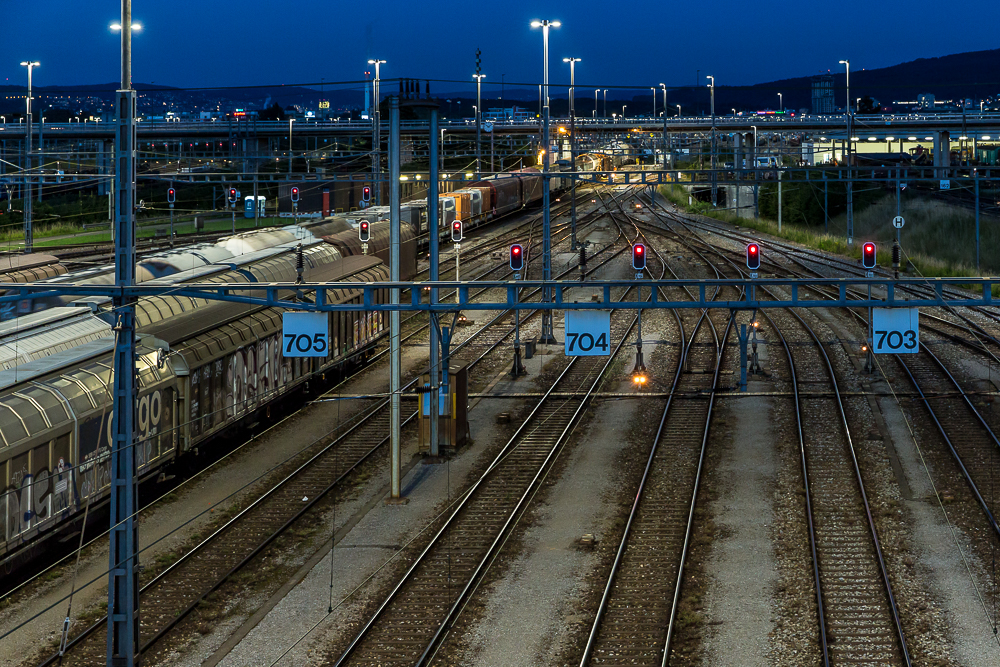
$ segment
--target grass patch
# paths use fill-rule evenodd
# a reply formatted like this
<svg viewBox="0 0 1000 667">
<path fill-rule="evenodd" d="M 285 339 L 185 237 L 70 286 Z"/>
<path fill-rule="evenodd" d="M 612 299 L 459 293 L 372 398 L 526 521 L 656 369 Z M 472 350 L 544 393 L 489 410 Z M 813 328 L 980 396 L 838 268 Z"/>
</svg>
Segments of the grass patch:
<svg viewBox="0 0 1000 667">
<path fill-rule="evenodd" d="M 1000 272 L 1000 217 L 980 215 L 981 270 L 975 269 L 975 211 L 917 195 L 906 198 L 901 210 L 906 222 L 900 238 L 904 261 L 908 259 L 920 274 L 927 277 L 973 277 Z M 890 222 L 896 214 L 895 198 L 887 195 L 856 211 L 854 218 L 856 244 L 848 245 L 846 241 L 846 215 L 840 215 L 830 220 L 830 233 L 822 232 L 822 219 L 814 226 L 784 223 L 780 232 L 776 221 L 768 218 L 740 218 L 731 212 L 714 210 L 709 203 L 694 201 L 688 204 L 688 193 L 681 185 L 660 186 L 659 192 L 681 209 L 823 251 L 861 260 L 860 240 L 873 240 L 881 245 L 880 266 L 891 266 L 890 250 L 896 231 Z"/>
<path fill-rule="evenodd" d="M 63 223 L 49 225 L 34 225 L 33 232 L 36 247 L 45 247 L 110 243 L 112 239 L 110 230 L 102 231 L 83 231 L 81 226 Z M 259 219 L 259 224 L 255 225 L 254 220 L 237 216 L 235 228 L 237 232 L 272 226 L 282 226 L 293 223 L 291 219 L 270 217 Z M 15 229 L 9 228 L 0 232 L 0 244 L 8 244 L 18 246 L 23 244 L 23 229 L 19 227 Z M 223 219 L 207 220 L 204 224 L 204 233 L 227 232 L 233 230 L 233 224 L 231 219 Z M 182 222 L 175 222 L 174 229 L 178 237 L 196 233 L 193 220 Z M 154 238 L 157 230 L 151 225 L 145 228 L 140 224 L 136 238 Z M 165 224 L 161 221 L 154 224 L 157 228 Z"/>
</svg>

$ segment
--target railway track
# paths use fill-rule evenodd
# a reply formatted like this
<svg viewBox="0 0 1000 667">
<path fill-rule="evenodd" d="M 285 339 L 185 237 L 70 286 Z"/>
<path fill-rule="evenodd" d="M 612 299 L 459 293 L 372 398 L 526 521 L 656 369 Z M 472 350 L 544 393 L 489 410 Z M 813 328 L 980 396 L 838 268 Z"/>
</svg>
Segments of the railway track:
<svg viewBox="0 0 1000 667">
<path fill-rule="evenodd" d="M 155 644 L 196 608 L 202 600 L 250 562 L 352 472 L 388 443 L 388 400 L 382 400 L 347 431 L 326 444 L 296 470 L 152 580 L 144 584 L 141 590 L 141 653 L 156 651 Z M 514 329 L 494 326 L 507 315 L 501 312 L 453 352 L 462 355 L 474 366 L 496 350 L 513 333 Z M 106 619 L 102 619 L 71 639 L 61 665 L 90 665 L 102 660 L 106 649 L 100 629 L 104 627 Z M 603 248 L 594 258 L 609 255 L 604 261 L 611 260 L 617 239 Z M 40 663 L 44 666 L 55 664 L 61 659 L 57 654 Z M 415 410 L 405 418 L 405 424 L 416 418 Z M 528 300 L 537 296 L 539 291 L 535 290 L 523 298 Z M 408 390 L 416 380 L 411 380 L 403 389 Z M 301 501 L 302 496 L 311 499 L 306 504 Z"/>
<path fill-rule="evenodd" d="M 793 386 L 796 427 L 800 448 L 806 516 L 813 564 L 819 622 L 819 642 L 824 665 L 847 664 L 911 665 L 910 657 L 879 538 L 866 493 L 851 434 L 832 364 L 821 342 L 810 326 L 792 310 L 789 317 L 782 312 L 765 316 L 782 342 L 787 358 L 787 372 Z M 791 329 L 786 322 L 805 333 L 813 346 L 790 345 L 781 329 Z M 812 394 L 805 398 L 800 392 L 803 385 L 813 387 L 833 384 L 833 396 Z"/>
<path fill-rule="evenodd" d="M 686 557 L 691 538 L 720 371 L 731 323 L 723 321 L 717 325 L 705 312 L 678 316 L 679 340 L 685 341 L 677 356 L 673 382 L 652 445 L 579 665 L 662 665 L 669 654 L 678 607 Z M 690 335 L 686 337 L 683 319 L 688 319 Z M 668 266 L 658 252 L 659 261 Z"/>
<path fill-rule="evenodd" d="M 953 459 L 989 526 L 991 535 L 1000 538 L 1000 527 L 996 518 L 997 504 L 993 493 L 981 490 L 993 488 L 1000 441 L 986 419 L 957 379 L 947 368 L 940 355 L 932 350 L 933 344 L 923 339 L 918 354 L 896 355 L 896 362 L 920 396 L 923 407 L 943 439 Z M 944 400 L 929 400 L 935 395 L 941 396 Z"/>
<path fill-rule="evenodd" d="M 787 361 L 786 373 L 791 382 L 805 498 L 805 511 L 816 596 L 819 646 L 823 664 L 912 664 L 884 555 L 870 507 L 834 368 L 820 339 L 806 321 L 792 309 L 762 314 L 782 343 Z M 805 333 L 810 346 L 790 345 L 781 329 L 794 328 Z M 697 241 L 735 267 L 731 251 L 717 248 L 695 234 Z M 825 386 L 833 384 L 833 395 L 800 394 L 800 386 Z"/>
<path fill-rule="evenodd" d="M 589 402 L 590 396 L 615 358 L 637 319 L 619 310 L 612 315 L 612 340 L 618 341 L 613 354 L 606 360 L 599 357 L 574 357 L 479 480 L 461 496 L 446 519 L 372 617 L 364 623 L 334 664 L 338 667 L 350 665 L 428 665 L 511 530 L 526 509 L 530 500 Z M 554 394 L 572 393 L 572 398 Z"/>
</svg>

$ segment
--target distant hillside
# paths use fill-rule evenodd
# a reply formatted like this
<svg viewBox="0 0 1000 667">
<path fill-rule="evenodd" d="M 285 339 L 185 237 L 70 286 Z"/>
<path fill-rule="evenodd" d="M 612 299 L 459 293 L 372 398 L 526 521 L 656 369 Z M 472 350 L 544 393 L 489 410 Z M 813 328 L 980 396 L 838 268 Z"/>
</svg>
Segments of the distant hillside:
<svg viewBox="0 0 1000 667">
<path fill-rule="evenodd" d="M 938 100 L 1000 96 L 1000 49 L 955 54 L 936 58 L 924 58 L 884 68 L 851 71 L 851 98 L 870 96 L 889 106 L 896 100 L 914 100 L 919 93 L 933 93 Z M 322 95 L 334 108 L 359 107 L 364 104 L 364 82 L 358 82 L 351 87 L 323 90 L 300 86 L 273 86 L 209 89 L 183 89 L 156 84 L 134 83 L 135 88 L 149 96 L 162 96 L 182 108 L 186 106 L 226 104 L 258 107 L 276 102 L 283 107 L 294 104 L 314 108 Z M 733 107 L 741 111 L 777 108 L 780 91 L 786 109 L 811 108 L 811 75 L 745 86 L 716 86 L 716 112 L 727 115 Z M 709 112 L 709 90 L 705 85 L 668 89 L 668 107 L 674 115 L 675 105 L 680 104 L 685 115 Z M 607 108 L 609 113 L 627 104 L 629 114 L 650 114 L 653 98 L 648 90 L 612 90 L 608 91 Z M 531 110 L 536 109 L 538 90 L 514 84 L 503 90 L 504 99 L 499 101 L 496 87 L 484 92 L 483 105 L 486 109 L 515 102 Z M 36 95 L 94 96 L 110 102 L 118 83 L 36 87 Z M 475 97 L 474 90 L 451 92 L 436 91 L 432 83 L 432 94 L 443 102 L 442 112 L 449 116 L 471 116 Z M 16 113 L 23 109 L 23 102 L 24 86 L 0 86 L 0 113 Z M 550 91 L 554 115 L 566 113 L 566 87 L 554 86 Z M 842 107 L 846 96 L 843 65 L 834 68 L 836 103 Z M 592 96 L 578 96 L 578 109 L 583 115 L 594 111 Z M 395 89 L 392 82 L 385 82 L 383 95 L 391 94 Z M 657 96 L 657 114 L 662 111 L 662 98 Z M 599 104 L 602 112 L 605 106 L 603 96 Z"/>
<path fill-rule="evenodd" d="M 934 58 L 924 58 L 884 68 L 864 70 L 851 70 L 851 98 L 870 96 L 889 106 L 895 100 L 915 100 L 918 93 L 932 93 L 939 99 L 979 98 L 1000 95 L 1000 49 L 956 54 Z M 716 113 L 730 113 L 731 106 L 742 110 L 759 109 L 773 109 L 778 107 L 777 93 L 782 93 L 785 109 L 810 108 L 812 76 L 806 76 L 775 81 L 748 86 L 717 86 L 716 91 Z M 692 87 L 672 90 L 667 103 L 681 104 L 684 111 L 709 111 L 709 89 Z M 846 76 L 842 65 L 838 65 L 839 70 L 833 71 L 837 104 L 843 106 L 846 97 L 845 86 Z M 642 104 L 642 95 L 635 100 Z"/>
</svg>

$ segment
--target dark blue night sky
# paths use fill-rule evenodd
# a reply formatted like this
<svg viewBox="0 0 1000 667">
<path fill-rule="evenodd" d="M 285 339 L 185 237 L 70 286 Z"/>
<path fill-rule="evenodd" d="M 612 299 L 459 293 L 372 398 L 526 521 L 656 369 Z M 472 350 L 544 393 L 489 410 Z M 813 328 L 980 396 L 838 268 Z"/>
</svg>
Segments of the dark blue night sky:
<svg viewBox="0 0 1000 667">
<path fill-rule="evenodd" d="M 716 75 L 717 85 L 749 84 L 840 69 L 838 59 L 850 58 L 853 70 L 886 66 L 918 58 L 996 48 L 1000 3 L 995 0 L 943 3 L 938 0 L 821 2 L 814 0 L 790 2 L 719 0 L 704 2 L 665 2 L 645 0 L 624 3 L 589 0 L 572 2 L 459 2 L 455 0 L 378 2 L 239 0 L 235 2 L 134 0 L 134 17 L 146 29 L 134 39 L 133 81 L 183 87 L 205 87 L 363 80 L 368 57 L 386 59 L 381 76 L 471 80 L 476 48 L 481 48 L 486 83 L 541 81 L 541 31 L 528 27 L 531 19 L 546 18 L 563 21 L 550 37 L 550 82 L 567 84 L 570 72 L 562 57 L 580 57 L 576 80 L 580 88 L 616 85 L 647 87 L 663 82 L 672 86 L 695 85 L 697 72 Z M 43 63 L 35 73 L 36 85 L 67 85 L 110 82 L 118 79 L 118 38 L 107 27 L 119 17 L 120 3 L 106 0 L 34 0 L 30 2 L 0 1 L 0 16 L 4 16 L 0 63 L 0 83 L 24 85 L 25 71 L 17 63 L 28 58 Z M 436 84 L 436 90 L 457 91 L 459 84 Z"/>
</svg>

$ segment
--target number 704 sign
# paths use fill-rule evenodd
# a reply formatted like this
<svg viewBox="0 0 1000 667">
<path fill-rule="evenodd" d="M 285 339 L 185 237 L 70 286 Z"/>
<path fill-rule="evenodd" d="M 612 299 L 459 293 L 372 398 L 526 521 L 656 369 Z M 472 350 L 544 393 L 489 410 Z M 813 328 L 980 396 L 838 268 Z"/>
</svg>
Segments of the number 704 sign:
<svg viewBox="0 0 1000 667">
<path fill-rule="evenodd" d="M 610 311 L 584 310 L 566 310 L 565 315 L 565 343 L 564 348 L 566 356 L 591 356 L 608 355 L 610 351 Z"/>
<path fill-rule="evenodd" d="M 879 354 L 914 353 L 919 352 L 919 308 L 874 308 L 872 312 L 872 344 L 874 353 Z"/>
</svg>

